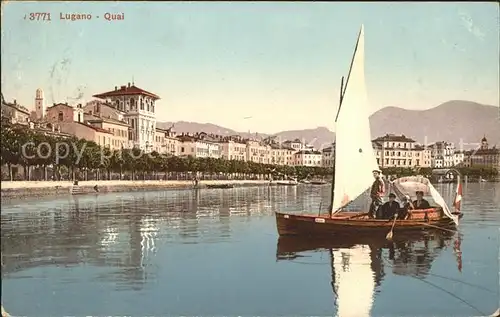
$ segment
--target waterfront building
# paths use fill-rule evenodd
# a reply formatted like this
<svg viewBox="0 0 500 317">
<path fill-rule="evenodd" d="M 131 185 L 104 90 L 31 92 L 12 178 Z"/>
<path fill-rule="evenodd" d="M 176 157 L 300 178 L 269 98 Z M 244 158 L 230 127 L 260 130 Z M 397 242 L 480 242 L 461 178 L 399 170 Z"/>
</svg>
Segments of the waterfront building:
<svg viewBox="0 0 500 317">
<path fill-rule="evenodd" d="M 45 120 L 50 123 L 69 122 L 79 122 L 84 123 L 84 115 L 83 108 L 81 104 L 79 104 L 75 107 L 68 105 L 68 103 L 55 103 L 46 109 L 46 115 Z"/>
<path fill-rule="evenodd" d="M 270 145 L 269 143 L 270 149 L 269 162 L 270 164 L 279 165 L 288 165 L 290 166 L 294 164 L 294 156 L 295 150 L 292 148 L 282 144 L 276 143 L 271 143 Z"/>
<path fill-rule="evenodd" d="M 155 151 L 161 154 L 166 154 L 170 155 L 175 156 L 179 155 L 179 149 L 182 142 L 177 137 L 175 131 L 172 131 L 172 128 L 166 129 L 162 129 L 157 127 L 155 131 L 155 135 L 154 150 Z"/>
<path fill-rule="evenodd" d="M 220 140 L 221 150 L 221 158 L 228 160 L 233 160 L 246 161 L 246 143 L 240 136 L 237 135 L 225 137 Z"/>
<path fill-rule="evenodd" d="M 415 167 L 421 167 L 425 168 L 433 166 L 432 165 L 431 149 L 419 144 L 415 144 L 414 148 L 412 151 L 412 166 Z"/>
<path fill-rule="evenodd" d="M 454 144 L 449 142 L 444 141 L 440 141 L 435 143 L 428 146 L 429 149 L 431 149 L 431 156 L 432 160 L 431 164 L 433 168 L 445 168 L 454 166 L 455 152 L 455 148 Z"/>
<path fill-rule="evenodd" d="M 462 166 L 464 165 L 465 157 L 465 151 L 455 150 L 454 154 L 453 155 L 453 166 Z"/>
<path fill-rule="evenodd" d="M 1 115 L 2 119 L 14 124 L 21 124 L 25 125 L 29 124 L 30 120 L 30 114 L 28 109 L 18 104 L 15 99 L 12 103 L 6 102 L 2 93 L 1 96 Z"/>
<path fill-rule="evenodd" d="M 422 166 L 423 162 L 420 161 L 420 155 L 421 147 L 419 147 L 415 140 L 409 138 L 404 135 L 387 134 L 372 140 L 372 145 L 376 155 L 377 163 L 381 168 L 390 167 L 403 167 Z M 414 160 L 415 156 L 418 158 Z"/>
<path fill-rule="evenodd" d="M 444 168 L 445 166 L 445 161 L 443 156 L 439 155 L 432 157 L 432 161 L 431 166 L 434 168 Z"/>
<path fill-rule="evenodd" d="M 495 146 L 490 147 L 487 140 L 486 136 L 484 136 L 481 141 L 481 145 L 480 145 L 479 149 L 472 151 L 467 154 L 470 158 L 470 166 L 472 167 L 477 166 L 492 167 L 500 171 L 500 149 Z"/>
<path fill-rule="evenodd" d="M 248 139 L 246 142 L 246 160 L 252 162 L 264 164 L 269 164 L 269 162 L 271 151 L 271 147 L 264 142 L 256 140 Z"/>
<path fill-rule="evenodd" d="M 322 152 L 313 150 L 301 150 L 299 151 L 294 153 L 294 166 L 299 166 L 320 167 L 322 163 Z"/>
<path fill-rule="evenodd" d="M 200 133 L 190 134 L 181 134 L 178 138 L 180 142 L 179 149 L 179 156 L 192 156 L 198 158 L 205 158 L 209 157 L 216 158 L 221 158 L 221 146 L 216 138 L 203 132 Z"/>
<path fill-rule="evenodd" d="M 127 113 L 117 109 L 111 104 L 104 101 L 98 100 L 92 100 L 87 102 L 83 108 L 85 114 L 94 115 L 100 117 L 104 117 L 122 121 L 129 123 L 125 119 L 124 115 Z"/>
<path fill-rule="evenodd" d="M 140 148 L 146 152 L 150 152 L 154 147 L 156 127 L 156 116 L 155 112 L 156 102 L 161 97 L 137 87 L 133 84 L 128 83 L 128 85 L 121 86 L 119 90 L 117 85 L 114 90 L 92 96 L 104 100 L 114 108 L 124 113 L 124 117 L 131 127 L 130 139 L 134 147 Z"/>
<path fill-rule="evenodd" d="M 294 139 L 293 141 L 291 140 L 287 140 L 283 142 L 279 142 L 282 144 L 287 147 L 291 148 L 295 151 L 299 151 L 304 149 L 305 146 L 304 145 L 299 139 Z"/>
<path fill-rule="evenodd" d="M 109 144 L 110 149 L 115 150 L 120 150 L 128 147 L 128 138 L 130 126 L 126 122 L 116 119 L 87 114 L 84 114 L 84 118 L 85 122 L 94 127 L 96 127 L 109 132 L 112 134 Z"/>
<path fill-rule="evenodd" d="M 335 159 L 335 143 L 333 143 L 332 146 L 324 148 L 321 152 L 322 154 L 322 162 L 321 166 L 324 167 L 328 168 L 333 167 Z"/>
<path fill-rule="evenodd" d="M 95 122 L 95 126 L 84 122 L 84 115 L 83 108 L 81 104 L 76 105 L 75 107 L 68 105 L 68 103 L 58 103 L 46 109 L 45 121 L 51 124 L 56 129 L 64 133 L 70 134 L 78 138 L 83 139 L 97 143 L 98 145 L 112 149 L 121 149 L 121 138 L 118 136 L 118 141 L 111 131 L 111 128 L 119 131 L 124 128 L 116 123 L 107 123 L 104 129 L 102 124 L 97 119 Z"/>
</svg>

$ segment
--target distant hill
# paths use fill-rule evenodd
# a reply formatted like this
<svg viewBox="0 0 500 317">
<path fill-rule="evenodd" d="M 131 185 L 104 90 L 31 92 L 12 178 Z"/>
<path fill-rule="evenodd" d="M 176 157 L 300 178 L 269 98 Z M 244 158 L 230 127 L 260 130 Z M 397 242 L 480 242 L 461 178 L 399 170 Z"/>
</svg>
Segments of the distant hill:
<svg viewBox="0 0 500 317">
<path fill-rule="evenodd" d="M 500 116 L 499 107 L 484 105 L 468 101 L 461 101 L 457 100 L 444 103 L 434 108 L 425 110 L 409 110 L 396 107 L 386 107 L 374 113 L 370 118 L 372 137 L 377 137 L 388 133 L 403 134 L 421 143 L 427 142 L 444 141 L 454 142 L 458 148 L 461 139 L 466 143 L 478 143 L 485 134 L 491 145 L 500 144 Z M 324 127 L 319 127 L 312 129 L 307 129 L 284 131 L 274 134 L 278 139 L 285 140 L 299 139 L 320 148 L 328 146 L 334 139 L 335 133 Z M 175 123 L 174 130 L 178 132 L 203 132 L 221 135 L 232 135 L 239 134 L 248 137 L 248 133 L 240 132 L 210 123 L 203 123 L 180 121 Z M 158 122 L 157 126 L 161 128 L 169 128 L 173 122 Z M 270 136 L 267 134 L 257 134 L 262 138 Z M 352 127 L 355 129 L 355 122 Z"/>
<path fill-rule="evenodd" d="M 444 141 L 449 141 L 454 143 L 458 148 L 461 140 L 465 143 L 479 143 L 485 134 L 488 140 L 491 145 L 500 144 L 500 118 L 499 107 L 483 105 L 474 102 L 454 100 L 444 103 L 434 108 L 423 110 L 409 110 L 393 107 L 387 107 L 380 110 L 375 113 L 370 117 L 372 136 L 376 137 L 388 133 L 392 133 L 403 134 L 416 140 L 421 143 L 427 142 Z"/>
</svg>

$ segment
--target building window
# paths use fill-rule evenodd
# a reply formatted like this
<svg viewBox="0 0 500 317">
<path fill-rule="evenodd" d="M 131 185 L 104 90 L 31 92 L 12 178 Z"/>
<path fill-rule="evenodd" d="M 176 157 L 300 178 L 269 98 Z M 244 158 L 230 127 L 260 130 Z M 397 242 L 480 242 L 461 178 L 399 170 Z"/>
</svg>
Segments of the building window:
<svg viewBox="0 0 500 317">
<path fill-rule="evenodd" d="M 63 113 L 61 110 L 58 114 L 58 119 L 59 121 L 63 121 L 64 117 Z"/>
</svg>

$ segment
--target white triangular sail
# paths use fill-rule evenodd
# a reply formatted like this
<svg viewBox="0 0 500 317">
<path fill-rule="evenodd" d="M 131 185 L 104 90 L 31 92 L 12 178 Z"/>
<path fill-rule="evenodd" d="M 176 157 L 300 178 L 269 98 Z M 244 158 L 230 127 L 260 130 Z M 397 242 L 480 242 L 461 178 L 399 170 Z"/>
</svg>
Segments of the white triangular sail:
<svg viewBox="0 0 500 317">
<path fill-rule="evenodd" d="M 336 123 L 334 196 L 333 200 L 332 211 L 335 212 L 362 194 L 374 181 L 372 174 L 373 169 L 379 169 L 372 146 L 369 120 L 370 110 L 365 85 L 364 62 L 364 31 L 363 26 L 361 28 L 342 99 Z"/>
<path fill-rule="evenodd" d="M 342 317 L 366 317 L 370 316 L 373 303 L 373 297 L 375 289 L 375 284 L 373 278 L 373 272 L 371 268 L 371 263 L 370 250 L 368 246 L 361 245 L 357 245 L 352 248 L 348 249 L 343 248 L 332 252 L 334 253 L 335 285 L 337 297 L 337 311 L 335 316 Z"/>
</svg>

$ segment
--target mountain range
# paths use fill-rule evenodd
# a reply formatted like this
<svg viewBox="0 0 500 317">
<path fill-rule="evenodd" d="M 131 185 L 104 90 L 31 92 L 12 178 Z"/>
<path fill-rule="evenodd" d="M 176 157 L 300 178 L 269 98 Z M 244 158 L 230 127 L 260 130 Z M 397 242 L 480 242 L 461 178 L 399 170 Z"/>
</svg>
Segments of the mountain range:
<svg viewBox="0 0 500 317">
<path fill-rule="evenodd" d="M 465 148 L 475 148 L 485 135 L 490 145 L 500 144 L 500 110 L 498 106 L 490 106 L 469 101 L 451 100 L 431 109 L 421 110 L 410 110 L 397 107 L 386 107 L 374 113 L 370 116 L 371 133 L 373 138 L 387 134 L 404 135 L 422 144 L 428 144 L 438 141 L 444 141 L 453 142 L 458 149 L 462 143 Z M 299 139 L 320 148 L 334 141 L 335 134 L 326 127 L 318 127 L 311 129 L 302 129 L 283 131 L 273 134 L 279 140 L 288 140 Z M 210 123 L 203 123 L 179 121 L 175 122 L 157 122 L 158 128 L 167 128 L 173 125 L 176 132 L 203 132 L 221 135 L 240 135 L 248 137 L 250 133 L 240 132 Z M 259 137 L 264 138 L 272 135 L 257 133 Z"/>
</svg>

